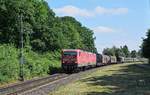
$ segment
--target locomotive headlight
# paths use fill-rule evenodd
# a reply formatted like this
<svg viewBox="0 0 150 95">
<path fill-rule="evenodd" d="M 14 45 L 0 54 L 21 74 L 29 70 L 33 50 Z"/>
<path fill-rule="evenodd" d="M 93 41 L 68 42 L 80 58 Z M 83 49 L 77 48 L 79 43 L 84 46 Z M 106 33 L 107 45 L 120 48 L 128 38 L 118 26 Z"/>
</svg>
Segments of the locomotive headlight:
<svg viewBox="0 0 150 95">
<path fill-rule="evenodd" d="M 74 62 L 77 63 L 77 59 L 76 58 Z"/>
</svg>

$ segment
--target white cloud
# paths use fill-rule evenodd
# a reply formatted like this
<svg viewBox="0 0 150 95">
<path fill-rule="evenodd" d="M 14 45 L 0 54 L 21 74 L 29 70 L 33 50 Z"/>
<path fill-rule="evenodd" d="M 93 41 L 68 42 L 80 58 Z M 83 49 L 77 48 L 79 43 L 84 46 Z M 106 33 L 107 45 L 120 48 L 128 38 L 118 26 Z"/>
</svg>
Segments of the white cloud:
<svg viewBox="0 0 150 95">
<path fill-rule="evenodd" d="M 110 8 L 110 9 L 98 6 L 98 7 L 95 8 L 96 15 L 97 14 L 109 14 L 114 15 L 127 14 L 128 12 L 128 8 Z"/>
<path fill-rule="evenodd" d="M 85 9 L 81 9 L 71 5 L 67 5 L 69 6 L 65 6 L 61 8 L 58 8 L 54 9 L 55 12 L 62 15 L 73 16 L 79 16 L 86 17 L 90 17 L 94 15 L 93 13 Z"/>
<path fill-rule="evenodd" d="M 95 8 L 91 10 L 78 8 L 78 7 L 70 5 L 65 6 L 60 8 L 55 8 L 54 11 L 58 14 L 64 16 L 76 16 L 87 17 L 91 17 L 99 15 L 107 15 L 105 14 L 110 15 L 116 15 L 127 14 L 128 12 L 128 8 L 106 8 L 99 6 L 98 6 Z"/>
<path fill-rule="evenodd" d="M 108 27 L 103 26 L 100 26 L 93 28 L 93 30 L 95 33 L 100 32 L 106 32 L 104 33 L 109 32 L 115 32 L 115 29 Z"/>
</svg>

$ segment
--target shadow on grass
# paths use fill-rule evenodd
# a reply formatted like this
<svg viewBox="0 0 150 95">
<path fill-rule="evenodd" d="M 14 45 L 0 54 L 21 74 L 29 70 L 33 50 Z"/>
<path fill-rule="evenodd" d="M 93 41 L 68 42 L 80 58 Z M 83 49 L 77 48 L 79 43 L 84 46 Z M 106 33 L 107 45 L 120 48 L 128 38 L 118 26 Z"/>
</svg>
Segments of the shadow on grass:
<svg viewBox="0 0 150 95">
<path fill-rule="evenodd" d="M 150 70 L 148 69 L 146 69 L 140 68 L 132 64 L 130 65 L 129 65 L 120 70 L 116 71 L 117 73 L 114 74 L 110 76 L 107 75 L 101 76 L 92 77 L 81 80 L 82 82 L 86 82 L 89 86 L 99 86 L 109 89 L 107 90 L 101 91 L 97 90 L 93 92 L 86 92 L 83 94 L 90 95 L 150 95 L 150 92 L 149 94 L 145 94 L 149 89 L 150 91 Z"/>
</svg>

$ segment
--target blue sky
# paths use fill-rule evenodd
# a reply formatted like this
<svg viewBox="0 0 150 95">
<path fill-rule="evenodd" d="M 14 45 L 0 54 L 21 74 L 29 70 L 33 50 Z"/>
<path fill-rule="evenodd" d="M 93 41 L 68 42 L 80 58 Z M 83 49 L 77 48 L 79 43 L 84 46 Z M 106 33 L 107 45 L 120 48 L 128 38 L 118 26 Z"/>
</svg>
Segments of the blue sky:
<svg viewBox="0 0 150 95">
<path fill-rule="evenodd" d="M 150 4 L 149 0 L 46 0 L 51 8 L 53 9 L 57 16 L 73 16 L 85 26 L 89 28 L 94 31 L 94 36 L 96 36 L 96 40 L 95 43 L 98 50 L 100 53 L 104 48 L 108 47 L 112 47 L 114 45 L 118 47 L 127 44 L 130 50 L 136 49 L 137 51 L 142 42 L 142 37 L 145 37 L 147 29 L 150 27 Z"/>
</svg>

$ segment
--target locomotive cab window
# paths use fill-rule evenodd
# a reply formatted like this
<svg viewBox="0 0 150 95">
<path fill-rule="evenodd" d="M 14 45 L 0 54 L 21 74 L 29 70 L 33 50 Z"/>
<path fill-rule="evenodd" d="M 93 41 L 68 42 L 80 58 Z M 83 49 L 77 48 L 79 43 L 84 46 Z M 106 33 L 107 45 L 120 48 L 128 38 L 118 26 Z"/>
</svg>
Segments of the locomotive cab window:
<svg viewBox="0 0 150 95">
<path fill-rule="evenodd" d="M 68 51 L 66 52 L 64 52 L 63 55 L 66 56 L 77 56 L 77 52 L 69 51 L 71 52 Z"/>
</svg>

